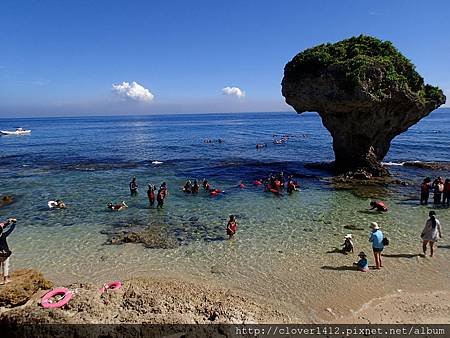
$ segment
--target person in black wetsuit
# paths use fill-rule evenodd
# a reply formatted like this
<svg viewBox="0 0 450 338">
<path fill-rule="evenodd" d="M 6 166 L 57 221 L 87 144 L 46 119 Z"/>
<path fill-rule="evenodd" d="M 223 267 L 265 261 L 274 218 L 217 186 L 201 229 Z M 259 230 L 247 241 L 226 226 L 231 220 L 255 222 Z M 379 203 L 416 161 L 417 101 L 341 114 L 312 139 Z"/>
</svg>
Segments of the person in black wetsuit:
<svg viewBox="0 0 450 338">
<path fill-rule="evenodd" d="M 136 179 L 136 177 L 133 177 L 132 180 L 129 185 L 130 191 L 130 192 L 132 196 L 137 195 L 138 191 L 138 185 Z"/>
<path fill-rule="evenodd" d="M 12 253 L 8 246 L 7 242 L 7 238 L 12 232 L 15 228 L 16 224 L 16 219 L 9 218 L 6 222 L 0 224 L 0 265 L 2 269 L 3 279 L 2 285 L 8 283 L 11 281 L 9 277 L 9 263 L 10 257 Z M 4 229 L 10 227 L 6 230 Z"/>
</svg>

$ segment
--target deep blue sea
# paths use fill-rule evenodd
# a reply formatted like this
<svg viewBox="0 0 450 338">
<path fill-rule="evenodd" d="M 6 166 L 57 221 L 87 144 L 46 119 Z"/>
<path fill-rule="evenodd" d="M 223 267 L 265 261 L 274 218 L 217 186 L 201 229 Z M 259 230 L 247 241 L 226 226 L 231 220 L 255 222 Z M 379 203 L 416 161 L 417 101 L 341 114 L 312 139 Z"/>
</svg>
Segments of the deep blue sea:
<svg viewBox="0 0 450 338">
<path fill-rule="evenodd" d="M 323 252 L 340 244 L 350 225 L 367 228 L 370 221 L 378 221 L 392 239 L 392 250 L 403 248 L 414 252 L 419 244 L 419 235 L 431 207 L 418 206 L 418 184 L 425 175 L 450 177 L 450 172 L 433 172 L 398 166 L 405 161 L 450 161 L 450 109 L 441 109 L 434 112 L 394 140 L 389 153 L 385 159 L 394 175 L 411 183 L 408 187 L 399 186 L 357 189 L 342 189 L 333 185 L 328 178 L 330 173 L 304 168 L 305 163 L 333 161 L 332 140 L 317 114 L 274 113 L 218 114 L 0 119 L 0 130 L 21 127 L 32 130 L 31 136 L 0 136 L 0 195 L 13 195 L 15 202 L 0 209 L 0 219 L 14 217 L 18 218 L 17 228 L 8 241 L 14 252 L 12 259 L 13 268 L 34 266 L 60 282 L 77 280 L 98 281 L 141 275 L 180 276 L 222 283 L 232 283 L 243 289 L 265 290 L 263 286 L 280 280 L 280 273 L 290 274 L 289 264 L 311 265 Z M 130 229 L 149 229 L 163 239 L 168 237 L 175 248 L 146 248 L 140 244 L 108 245 L 108 233 Z M 295 175 L 301 186 L 301 191 L 291 195 L 276 196 L 250 184 L 253 180 L 280 171 Z M 202 192 L 197 196 L 185 195 L 180 190 L 185 180 L 208 178 L 212 185 L 225 191 L 224 195 L 214 198 Z M 148 182 L 158 185 L 166 180 L 170 192 L 163 210 L 149 208 L 145 192 Z M 228 214 L 237 214 L 238 230 L 235 240 L 227 242 L 225 231 Z M 367 211 L 369 200 L 384 199 L 390 208 L 389 214 L 379 215 Z M 358 249 L 370 250 L 366 230 L 352 231 Z M 116 213 L 106 210 L 108 201 L 127 202 L 129 209 Z M 65 210 L 48 210 L 47 201 L 62 198 L 69 207 Z M 137 177 L 140 190 L 138 196 L 130 197 L 128 183 L 133 176 Z M 444 226 L 450 223 L 450 210 L 440 208 L 437 214 Z M 297 286 L 288 283 L 292 276 L 284 281 L 284 292 L 287 298 L 294 294 Z M 290 136 L 286 143 L 278 145 L 272 142 L 286 133 Z M 256 149 L 256 143 L 267 143 L 267 148 Z M 247 185 L 244 190 L 237 187 L 240 181 Z"/>
</svg>

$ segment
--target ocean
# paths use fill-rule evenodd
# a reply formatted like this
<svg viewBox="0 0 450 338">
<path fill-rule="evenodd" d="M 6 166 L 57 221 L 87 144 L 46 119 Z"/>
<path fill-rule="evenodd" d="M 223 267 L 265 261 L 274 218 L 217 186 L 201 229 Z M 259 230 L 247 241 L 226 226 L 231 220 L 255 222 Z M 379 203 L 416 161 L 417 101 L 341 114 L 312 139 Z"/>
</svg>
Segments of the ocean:
<svg viewBox="0 0 450 338">
<path fill-rule="evenodd" d="M 372 187 L 343 187 L 332 182 L 329 172 L 305 168 L 306 163 L 333 161 L 332 139 L 316 113 L 298 115 L 294 112 L 268 113 L 173 115 L 0 119 L 0 130 L 22 127 L 33 130 L 30 136 L 0 136 L 0 195 L 13 195 L 14 203 L 0 208 L 0 219 L 16 217 L 19 223 L 8 241 L 14 254 L 11 260 L 12 269 L 35 267 L 60 284 L 79 281 L 102 283 L 106 281 L 141 276 L 173 277 L 224 285 L 281 301 L 300 298 L 299 280 L 304 288 L 317 282 L 305 272 L 329 264 L 342 264 L 340 256 L 325 253 L 341 245 L 344 234 L 353 233 L 356 250 L 370 252 L 368 224 L 376 220 L 391 239 L 390 251 L 420 253 L 420 233 L 432 206 L 419 206 L 419 185 L 424 176 L 450 176 L 448 171 L 433 171 L 401 166 L 404 161 L 450 162 L 450 109 L 439 109 L 395 139 L 385 160 L 394 176 L 409 184 Z M 291 195 L 276 196 L 252 185 L 253 180 L 281 171 L 294 175 L 302 190 Z M 112 234 L 130 230 L 151 230 L 156 239 L 154 245 L 133 244 L 111 245 L 108 240 Z M 184 194 L 181 189 L 185 181 L 207 178 L 214 187 L 225 191 L 219 197 L 212 197 L 201 191 L 197 196 Z M 148 182 L 158 186 L 164 181 L 168 183 L 169 193 L 162 211 L 148 206 L 146 190 Z M 390 208 L 388 213 L 381 215 L 367 211 L 371 199 L 383 199 Z M 229 214 L 237 215 L 238 230 L 234 240 L 228 242 L 225 230 Z M 110 201 L 128 203 L 129 209 L 112 213 L 105 206 Z M 444 228 L 450 223 L 450 209 L 440 207 L 436 210 Z M 49 210 L 47 201 L 63 198 L 68 207 L 64 210 Z M 130 196 L 128 184 L 134 175 L 140 190 L 137 196 Z M 408 259 L 391 262 L 413 275 L 425 269 L 408 271 Z M 280 145 L 272 142 L 288 134 L 288 141 Z M 450 252 L 444 248 L 439 250 L 448 262 Z M 275 284 L 280 287 L 267 293 L 267 286 Z M 265 143 L 268 147 L 256 149 L 256 143 Z M 237 187 L 241 181 L 247 186 L 244 190 Z M 353 257 L 345 259 L 351 266 Z M 365 230 L 350 230 L 351 226 Z"/>
</svg>

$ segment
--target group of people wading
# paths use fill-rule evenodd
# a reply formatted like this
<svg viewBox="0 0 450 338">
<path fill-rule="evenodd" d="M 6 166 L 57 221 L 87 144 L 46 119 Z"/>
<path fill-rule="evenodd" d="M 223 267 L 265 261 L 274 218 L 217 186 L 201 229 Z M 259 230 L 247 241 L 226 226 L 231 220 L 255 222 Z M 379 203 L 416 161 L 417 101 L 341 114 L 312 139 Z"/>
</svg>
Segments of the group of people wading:
<svg viewBox="0 0 450 338">
<path fill-rule="evenodd" d="M 438 205 L 450 206 L 450 179 L 445 179 L 445 180 L 441 177 L 437 177 L 432 183 L 430 177 L 426 177 L 423 181 L 421 185 L 421 194 L 420 203 L 423 205 L 427 205 L 430 196 L 430 192 L 433 192 L 433 204 Z"/>
</svg>

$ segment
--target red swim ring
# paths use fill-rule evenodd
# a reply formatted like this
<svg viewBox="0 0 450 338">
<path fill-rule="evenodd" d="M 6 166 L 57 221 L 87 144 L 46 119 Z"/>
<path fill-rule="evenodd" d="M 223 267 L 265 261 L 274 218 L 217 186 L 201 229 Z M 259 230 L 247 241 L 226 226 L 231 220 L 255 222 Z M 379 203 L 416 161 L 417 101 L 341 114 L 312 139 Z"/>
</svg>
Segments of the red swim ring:
<svg viewBox="0 0 450 338">
<path fill-rule="evenodd" d="M 280 191 L 272 188 L 270 189 L 269 190 L 269 191 L 275 194 L 278 194 L 279 192 Z"/>
<path fill-rule="evenodd" d="M 262 184 L 262 182 L 257 180 L 253 181 L 253 184 L 256 186 L 258 186 Z"/>
<path fill-rule="evenodd" d="M 109 283 L 108 283 L 104 285 L 102 289 L 100 291 L 103 293 L 107 291 L 108 290 L 116 290 L 120 288 L 121 288 L 122 285 L 120 281 L 114 281 Z"/>
<path fill-rule="evenodd" d="M 42 307 L 45 308 L 59 308 L 65 305 L 69 302 L 73 295 L 73 294 L 69 289 L 65 288 L 57 288 L 50 291 L 42 297 L 41 302 Z M 50 299 L 53 297 L 58 296 L 58 295 L 63 297 L 58 301 L 53 303 Z"/>
<path fill-rule="evenodd" d="M 240 185 L 239 183 L 239 188 L 243 189 L 244 187 L 245 189 L 245 184 L 241 183 Z"/>
</svg>

